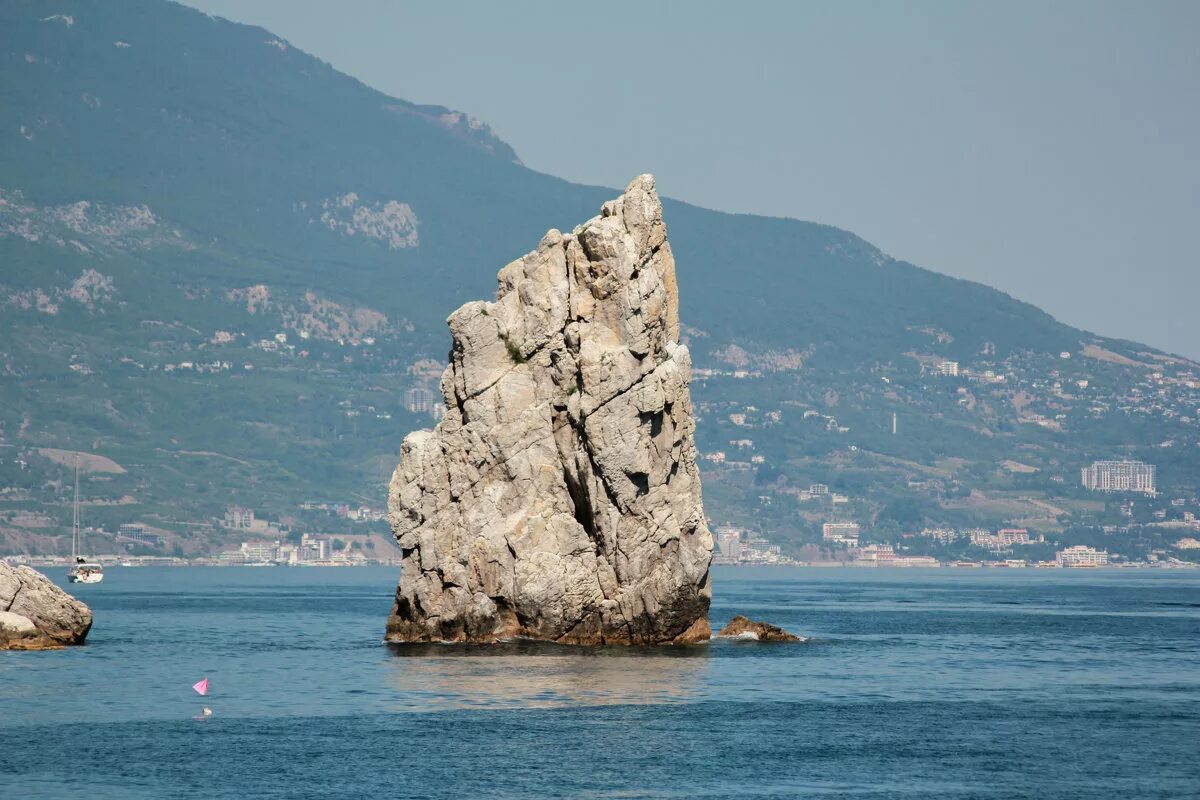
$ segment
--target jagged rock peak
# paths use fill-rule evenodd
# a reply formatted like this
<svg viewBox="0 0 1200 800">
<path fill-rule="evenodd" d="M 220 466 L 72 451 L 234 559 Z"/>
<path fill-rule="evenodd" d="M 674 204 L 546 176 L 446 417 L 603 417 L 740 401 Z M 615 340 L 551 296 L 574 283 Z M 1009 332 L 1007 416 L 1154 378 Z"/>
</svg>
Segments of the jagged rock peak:
<svg viewBox="0 0 1200 800">
<path fill-rule="evenodd" d="M 417 431 L 405 438 L 389 492 L 389 519 L 404 556 L 401 577 L 386 633 L 389 641 L 490 641 L 519 636 L 577 644 L 692 643 L 709 639 L 711 537 L 703 513 L 689 386 L 691 363 L 687 348 L 679 344 L 678 296 L 674 262 L 652 176 L 643 174 L 630 183 L 622 197 L 604 204 L 600 214 L 567 234 L 551 229 L 534 251 L 500 269 L 496 301 L 466 303 L 448 318 L 454 344 L 441 386 L 447 412 L 434 431 Z"/>
</svg>

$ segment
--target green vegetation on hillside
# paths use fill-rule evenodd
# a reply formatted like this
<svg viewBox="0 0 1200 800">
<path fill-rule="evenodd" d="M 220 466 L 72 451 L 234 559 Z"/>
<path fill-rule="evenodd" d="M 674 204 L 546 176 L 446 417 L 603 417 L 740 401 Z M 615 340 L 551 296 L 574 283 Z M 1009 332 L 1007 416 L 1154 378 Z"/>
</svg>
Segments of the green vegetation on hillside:
<svg viewBox="0 0 1200 800">
<path fill-rule="evenodd" d="M 497 269 L 532 248 L 550 226 L 569 227 L 594 214 L 616 190 L 574 185 L 521 167 L 510 147 L 457 113 L 385 96 L 257 28 L 230 23 L 160 0 L 109 3 L 62 0 L 50 20 L 44 3 L 14 2 L 0 6 L 0 466 L 5 484 L 0 522 L 10 547 L 44 548 L 61 527 L 67 466 L 41 457 L 43 447 L 103 454 L 127 472 L 86 477 L 97 525 L 146 520 L 162 526 L 207 520 L 236 503 L 278 518 L 309 500 L 379 506 L 404 433 L 433 423 L 448 340 L 443 320 L 460 303 L 492 294 Z M 1193 502 L 1198 480 L 1196 366 L 1132 343 L 1103 339 L 1059 323 L 1042 311 L 980 284 L 949 278 L 888 257 L 850 233 L 807 222 L 718 213 L 670 200 L 665 211 L 678 270 L 687 343 L 695 356 L 699 448 L 726 459 L 704 461 L 707 507 L 714 522 L 742 525 L 796 548 L 817 539 L 822 518 L 853 517 L 885 536 L 901 536 L 916 526 L 1025 524 L 1059 532 L 1114 523 L 1120 505 L 1087 506 L 1076 487 L 1079 467 L 1095 457 L 1133 456 L 1157 463 L 1168 497 Z M 809 483 L 825 483 L 850 499 L 834 510 L 797 499 Z M 959 378 L 932 375 L 944 359 L 961 364 Z"/>
</svg>

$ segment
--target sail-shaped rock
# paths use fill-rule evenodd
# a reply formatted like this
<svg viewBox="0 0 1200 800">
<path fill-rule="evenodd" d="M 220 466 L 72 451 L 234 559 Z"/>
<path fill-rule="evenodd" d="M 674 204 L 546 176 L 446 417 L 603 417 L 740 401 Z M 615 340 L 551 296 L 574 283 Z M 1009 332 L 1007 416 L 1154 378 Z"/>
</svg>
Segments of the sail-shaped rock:
<svg viewBox="0 0 1200 800">
<path fill-rule="evenodd" d="M 705 523 L 694 441 L 688 349 L 681 345 L 675 267 L 652 176 L 642 175 L 592 219 L 570 233 L 548 232 L 534 251 L 501 269 L 496 301 L 466 303 L 448 318 L 454 344 L 441 387 L 447 412 L 435 429 L 406 436 L 389 491 L 389 519 L 403 553 L 401 578 L 386 633 L 389 642 L 490 641 L 519 636 L 577 644 L 691 643 L 709 639 L 711 535 Z"/>
</svg>

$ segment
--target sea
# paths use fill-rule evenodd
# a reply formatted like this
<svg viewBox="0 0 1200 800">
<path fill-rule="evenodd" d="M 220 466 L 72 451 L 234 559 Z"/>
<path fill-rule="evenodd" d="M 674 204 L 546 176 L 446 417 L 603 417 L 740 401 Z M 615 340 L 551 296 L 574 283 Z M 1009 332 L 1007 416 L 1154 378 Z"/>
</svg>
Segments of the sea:
<svg viewBox="0 0 1200 800">
<path fill-rule="evenodd" d="M 1200 798 L 1200 572 L 1183 570 L 877 569 L 715 567 L 713 627 L 740 613 L 779 625 L 808 639 L 796 645 L 719 641 L 695 647 L 580 648 L 520 642 L 494 646 L 388 646 L 381 639 L 397 576 L 396 568 L 110 568 L 102 584 L 70 588 L 94 609 L 95 624 L 85 647 L 39 653 L 0 653 L 0 798 L 29 798 L 678 798 Z M 207 676 L 210 693 L 201 698 L 191 686 Z"/>
</svg>

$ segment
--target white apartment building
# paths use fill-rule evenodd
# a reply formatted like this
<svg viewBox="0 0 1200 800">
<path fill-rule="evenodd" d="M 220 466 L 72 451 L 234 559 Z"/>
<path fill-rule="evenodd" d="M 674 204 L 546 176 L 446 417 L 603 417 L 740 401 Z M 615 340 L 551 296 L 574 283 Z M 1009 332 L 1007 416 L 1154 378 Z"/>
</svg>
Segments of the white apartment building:
<svg viewBox="0 0 1200 800">
<path fill-rule="evenodd" d="M 934 369 L 934 373 L 941 376 L 956 377 L 959 375 L 959 363 L 956 361 L 945 360 L 938 363 Z"/>
<path fill-rule="evenodd" d="M 937 559 L 931 556 L 909 555 L 911 556 L 897 556 L 887 563 L 888 566 L 899 567 L 917 567 L 934 568 L 942 566 Z"/>
<path fill-rule="evenodd" d="M 229 528 L 242 529 L 248 529 L 254 527 L 255 519 L 255 515 L 252 509 L 234 506 L 227 508 L 224 517 L 224 526 Z"/>
<path fill-rule="evenodd" d="M 328 537 L 303 534 L 297 553 L 297 560 L 302 561 L 324 561 L 330 559 L 332 552 L 332 543 Z"/>
<path fill-rule="evenodd" d="M 857 523 L 849 522 L 828 522 L 823 524 L 823 540 L 832 544 L 858 548 L 860 533 L 860 527 Z"/>
<path fill-rule="evenodd" d="M 413 414 L 430 413 L 433 407 L 433 396 L 431 391 L 421 386 L 415 386 L 406 391 L 405 396 L 405 405 L 408 411 Z"/>
<path fill-rule="evenodd" d="M 969 531 L 969 537 L 972 545 L 977 547 L 986 548 L 991 548 L 997 545 L 995 538 L 990 531 L 983 529 L 973 529 Z"/>
<path fill-rule="evenodd" d="M 889 564 L 897 557 L 893 545 L 880 545 L 872 544 L 861 548 L 858 552 L 856 560 L 866 563 L 883 564 Z"/>
<path fill-rule="evenodd" d="M 1138 461 L 1128 460 L 1096 461 L 1081 470 L 1081 479 L 1083 487 L 1092 491 L 1111 492 L 1139 492 L 1153 496 L 1157 494 L 1155 486 L 1155 466 Z"/>
<path fill-rule="evenodd" d="M 944 544 L 951 543 L 961 536 L 959 531 L 951 528 L 926 528 L 921 531 L 920 535 L 924 537 L 933 539 Z"/>
<path fill-rule="evenodd" d="M 1030 535 L 1026 529 L 1001 529 L 996 533 L 997 540 L 1002 546 L 1023 545 L 1031 544 L 1033 541 Z"/>
<path fill-rule="evenodd" d="M 995 552 L 999 552 L 1009 549 L 1015 545 L 1030 545 L 1033 540 L 1026 529 L 1002 529 L 994 535 L 985 530 L 971 530 L 970 535 L 971 541 L 974 546 L 985 548 Z"/>
<path fill-rule="evenodd" d="M 245 562 L 250 563 L 257 563 L 274 561 L 277 556 L 278 550 L 278 542 L 242 542 L 241 549 Z"/>
<path fill-rule="evenodd" d="M 735 531 L 723 531 L 718 534 L 718 544 L 721 556 L 729 560 L 736 561 L 740 559 L 741 555 L 741 537 L 739 532 Z"/>
<path fill-rule="evenodd" d="M 1056 555 L 1056 561 L 1059 567 L 1102 567 L 1108 565 L 1109 554 L 1105 551 L 1098 551 L 1091 547 L 1083 545 L 1078 545 L 1059 551 Z"/>
</svg>

